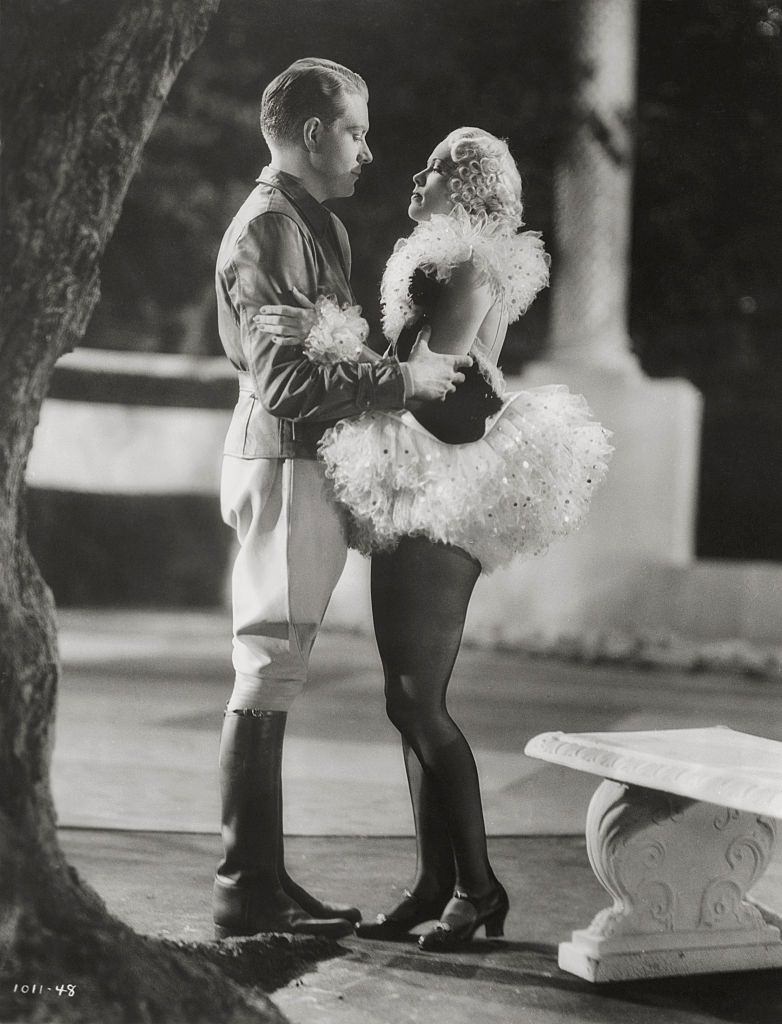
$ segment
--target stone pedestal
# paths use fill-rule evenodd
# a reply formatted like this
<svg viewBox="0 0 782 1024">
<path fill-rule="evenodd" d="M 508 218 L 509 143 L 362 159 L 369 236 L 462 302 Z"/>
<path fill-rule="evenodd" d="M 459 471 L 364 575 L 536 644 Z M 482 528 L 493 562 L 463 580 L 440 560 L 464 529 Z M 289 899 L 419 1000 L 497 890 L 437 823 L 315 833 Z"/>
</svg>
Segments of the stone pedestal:
<svg viewBox="0 0 782 1024">
<path fill-rule="evenodd" d="M 554 360 L 529 365 L 520 377 L 508 380 L 510 391 L 564 383 L 572 392 L 583 394 L 596 419 L 611 431 L 614 451 L 607 476 L 595 496 L 589 517 L 570 545 L 572 556 L 581 561 L 600 558 L 609 572 L 617 562 L 630 558 L 650 563 L 689 564 L 693 557 L 702 398 L 689 382 L 679 379 L 656 380 L 647 377 L 636 367 L 626 370 Z"/>
<path fill-rule="evenodd" d="M 530 365 L 521 377 L 508 380 L 511 391 L 557 383 L 585 396 L 594 416 L 614 433 L 611 439 L 615 449 L 606 479 L 595 495 L 589 515 L 581 530 L 540 557 L 517 563 L 478 582 L 467 622 L 466 638 L 485 642 L 522 643 L 529 637 L 551 638 L 614 630 L 631 633 L 650 628 L 677 629 L 680 609 L 671 605 L 671 570 L 692 565 L 700 436 L 701 400 L 697 390 L 684 380 L 649 380 L 636 368 L 628 370 L 554 361 Z"/>
<path fill-rule="evenodd" d="M 782 815 L 782 744 L 718 728 L 611 734 L 544 734 L 529 741 L 525 753 L 606 777 L 592 799 L 586 820 L 587 853 L 597 878 L 613 898 L 613 905 L 600 912 L 587 928 L 574 931 L 570 941 L 559 944 L 559 967 L 593 982 L 676 975 L 782 967 L 782 940 L 779 929 L 745 894 L 762 876 L 771 858 L 776 837 L 775 815 Z"/>
</svg>

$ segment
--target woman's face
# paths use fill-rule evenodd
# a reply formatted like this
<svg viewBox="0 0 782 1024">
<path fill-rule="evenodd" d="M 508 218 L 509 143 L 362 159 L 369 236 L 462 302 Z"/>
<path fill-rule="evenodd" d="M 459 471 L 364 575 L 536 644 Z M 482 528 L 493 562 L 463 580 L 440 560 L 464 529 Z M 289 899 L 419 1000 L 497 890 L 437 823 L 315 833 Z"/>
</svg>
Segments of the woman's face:
<svg viewBox="0 0 782 1024">
<path fill-rule="evenodd" d="M 450 173 L 450 149 L 446 141 L 442 141 L 435 149 L 430 156 L 426 167 L 413 176 L 414 188 L 407 215 L 416 222 L 428 221 L 433 214 L 449 214 L 453 205 L 450 198 L 448 182 Z"/>
</svg>

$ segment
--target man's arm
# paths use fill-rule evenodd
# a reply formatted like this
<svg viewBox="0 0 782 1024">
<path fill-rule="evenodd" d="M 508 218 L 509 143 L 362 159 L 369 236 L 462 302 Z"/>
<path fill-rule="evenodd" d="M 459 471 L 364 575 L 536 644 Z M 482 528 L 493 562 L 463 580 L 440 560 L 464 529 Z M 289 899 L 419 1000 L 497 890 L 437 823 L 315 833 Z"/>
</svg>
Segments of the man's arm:
<svg viewBox="0 0 782 1024">
<path fill-rule="evenodd" d="M 455 351 L 438 352 L 430 350 L 428 344 L 430 328 L 426 326 L 419 334 L 409 358 L 401 367 L 405 377 L 404 407 L 416 408 L 423 402 L 441 400 L 465 379 L 462 370 L 472 365 L 472 358 L 466 353 L 469 346 L 460 346 Z M 253 327 L 267 342 L 272 341 L 277 347 L 301 349 L 314 322 L 314 304 L 298 287 L 292 287 L 295 305 L 266 302 L 253 316 Z M 364 346 L 365 361 L 384 364 L 398 363 L 394 357 L 382 356 Z"/>
<path fill-rule="evenodd" d="M 300 345 L 281 347 L 252 320 L 263 304 L 292 300 L 295 288 L 315 299 L 318 285 L 317 269 L 305 236 L 296 221 L 282 213 L 265 213 L 250 222 L 238 238 L 232 254 L 230 295 L 238 316 L 243 350 L 259 396 L 265 408 L 273 415 L 295 420 L 330 420 L 356 415 L 368 409 L 399 409 L 405 404 L 405 379 L 398 360 L 388 358 L 373 362 L 324 365 L 309 361 Z"/>
</svg>

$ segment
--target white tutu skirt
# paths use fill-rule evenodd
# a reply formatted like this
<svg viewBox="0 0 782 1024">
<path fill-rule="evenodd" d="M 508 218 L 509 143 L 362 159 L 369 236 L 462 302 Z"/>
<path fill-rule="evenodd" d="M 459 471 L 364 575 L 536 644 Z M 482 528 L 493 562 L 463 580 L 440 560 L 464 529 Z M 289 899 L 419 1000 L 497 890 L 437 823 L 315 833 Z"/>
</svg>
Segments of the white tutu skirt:
<svg viewBox="0 0 782 1024">
<path fill-rule="evenodd" d="M 571 394 L 565 386 L 537 388 L 508 395 L 502 409 L 488 422 L 485 436 L 476 442 L 454 445 L 442 442 L 427 431 L 409 412 L 374 412 L 340 422 L 324 434 L 318 450 L 339 502 L 347 509 L 352 520 L 351 545 L 366 554 L 393 548 L 402 536 L 417 535 L 462 548 L 478 560 L 486 574 L 518 557 L 543 553 L 552 542 L 573 532 L 585 518 L 594 491 L 605 476 L 611 451 L 606 430 L 592 419 L 584 397 Z"/>
</svg>

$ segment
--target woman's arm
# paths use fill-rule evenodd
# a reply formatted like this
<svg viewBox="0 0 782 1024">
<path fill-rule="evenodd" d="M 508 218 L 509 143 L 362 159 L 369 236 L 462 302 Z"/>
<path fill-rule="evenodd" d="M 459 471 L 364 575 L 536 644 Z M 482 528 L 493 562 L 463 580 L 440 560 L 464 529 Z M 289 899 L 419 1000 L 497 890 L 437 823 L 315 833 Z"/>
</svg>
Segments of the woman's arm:
<svg viewBox="0 0 782 1024">
<path fill-rule="evenodd" d="M 471 261 L 457 266 L 442 290 L 435 310 L 429 321 L 432 329 L 430 350 L 446 354 L 466 354 L 472 346 L 481 326 L 495 301 L 490 287 Z"/>
</svg>

